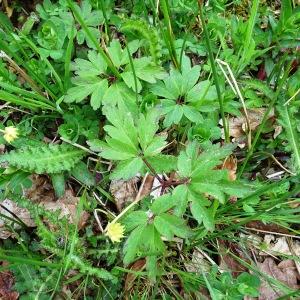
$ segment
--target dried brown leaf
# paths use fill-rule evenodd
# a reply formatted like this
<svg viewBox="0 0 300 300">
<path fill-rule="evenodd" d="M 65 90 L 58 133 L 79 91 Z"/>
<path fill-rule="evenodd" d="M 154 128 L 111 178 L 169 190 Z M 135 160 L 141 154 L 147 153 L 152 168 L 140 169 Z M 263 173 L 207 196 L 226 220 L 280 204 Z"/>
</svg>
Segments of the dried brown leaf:
<svg viewBox="0 0 300 300">
<path fill-rule="evenodd" d="M 72 191 L 67 189 L 63 197 L 59 198 L 57 201 L 53 202 L 47 202 L 43 201 L 39 204 L 43 205 L 46 210 L 54 211 L 61 210 L 60 218 L 67 217 L 70 223 L 75 223 L 77 220 L 77 206 L 79 202 L 80 198 L 74 196 Z M 83 211 L 80 216 L 78 223 L 78 228 L 79 230 L 83 228 L 86 224 L 87 221 L 89 217 L 89 215 L 87 212 Z"/>
<path fill-rule="evenodd" d="M 122 211 L 128 202 L 132 202 L 135 198 L 137 194 L 137 184 L 139 180 L 139 177 L 135 177 L 129 180 L 112 180 L 111 184 L 110 185 L 110 193 L 114 196 L 116 203 L 116 204 L 118 211 Z"/>
<path fill-rule="evenodd" d="M 19 294 L 15 291 L 12 291 L 12 288 L 14 283 L 14 279 L 13 274 L 9 271 L 4 271 L 0 272 L 0 299 L 7 300 L 15 300 L 19 298 Z"/>
<path fill-rule="evenodd" d="M 220 240 L 220 253 L 224 253 L 225 254 L 219 256 L 219 268 L 223 270 L 228 270 L 232 271 L 232 276 L 236 277 L 247 270 L 245 266 L 244 266 L 236 259 L 229 253 L 229 251 L 233 253 L 235 255 L 245 260 L 244 254 L 243 253 L 239 247 L 239 245 L 228 241 Z"/>
<path fill-rule="evenodd" d="M 237 161 L 236 157 L 232 156 L 227 157 L 224 161 L 222 167 L 222 169 L 226 169 L 228 170 L 229 178 L 232 181 L 236 180 L 237 162 Z"/>
<path fill-rule="evenodd" d="M 38 203 L 42 201 L 46 202 L 50 202 L 55 201 L 56 197 L 55 198 L 55 193 L 52 185 L 48 177 L 44 175 L 39 175 L 35 174 L 30 176 L 31 182 L 32 180 L 32 185 L 30 188 L 25 190 L 25 196 L 33 202 Z"/>
<path fill-rule="evenodd" d="M 154 179 L 155 177 L 149 174 L 148 174 L 144 184 L 143 188 L 141 192 L 141 198 L 142 198 L 149 195 L 150 194 L 153 187 L 154 181 Z"/>
<path fill-rule="evenodd" d="M 191 273 L 196 273 L 201 274 L 201 272 L 209 272 L 211 265 L 207 260 L 205 257 L 199 250 L 195 249 L 192 254 L 192 258 L 191 261 L 188 261 L 184 263 L 184 265 L 187 271 Z"/>
<path fill-rule="evenodd" d="M 267 252 L 271 253 L 273 255 L 279 255 L 281 254 L 292 255 L 289 245 L 285 237 L 281 237 L 275 238 L 275 236 L 273 235 L 265 235 L 264 238 L 264 244 Z M 294 246 L 294 250 L 296 253 L 296 255 L 300 255 L 300 243 L 295 241 Z M 260 255 L 266 255 L 266 253 L 262 252 L 261 251 Z"/>
<path fill-rule="evenodd" d="M 43 201 L 39 201 L 39 204 L 43 206 L 47 210 L 54 211 L 61 210 L 60 218 L 66 216 L 71 224 L 77 222 L 77 207 L 80 198 L 74 196 L 72 190 L 66 190 L 65 195 L 56 201 L 52 201 L 52 197 L 45 197 Z M 18 206 L 15 202 L 8 199 L 3 200 L 5 201 L 0 202 L 2 207 L 0 205 L 0 213 L 14 219 L 14 215 L 18 217 L 22 221 L 29 227 L 34 227 L 36 226 L 33 219 L 31 217 L 29 212 L 26 208 L 22 208 Z M 15 234 L 7 229 L 7 226 L 11 221 L 3 217 L 0 217 L 0 239 L 6 239 Z M 89 216 L 88 212 L 83 211 L 80 216 L 78 223 L 78 228 L 81 229 L 85 226 Z M 45 220 L 48 224 L 50 228 L 55 229 L 55 225 L 51 224 Z M 19 224 L 14 223 L 14 228 L 16 229 L 20 228 Z"/>
<path fill-rule="evenodd" d="M 5 215 L 10 218 L 15 219 L 14 215 L 13 214 L 17 216 L 21 220 L 29 227 L 35 227 L 35 223 L 34 222 L 31 218 L 29 211 L 27 209 L 18 207 L 16 203 L 15 202 L 8 199 L 3 200 L 5 201 L 0 202 L 1 203 L 0 212 L 3 215 Z M 0 239 L 6 239 L 9 237 L 14 235 L 13 232 L 9 231 L 6 227 L 8 224 L 12 224 L 12 222 L 7 219 L 4 217 L 0 217 Z M 20 228 L 20 225 L 13 223 L 14 229 L 15 228 L 16 229 Z"/>
<path fill-rule="evenodd" d="M 125 281 L 125 291 L 128 292 L 132 287 L 137 276 L 133 273 L 127 273 L 127 275 Z M 145 268 L 146 264 L 146 260 L 145 259 L 141 259 L 136 261 L 131 265 L 130 270 L 135 271 L 141 271 Z"/>
<path fill-rule="evenodd" d="M 247 125 L 246 119 L 244 115 L 243 115 L 239 117 L 234 117 L 230 118 L 228 122 L 229 128 L 229 134 L 234 140 L 235 141 L 243 147 L 245 145 L 246 141 L 246 127 L 247 129 L 246 123 Z M 251 131 L 255 131 L 257 129 L 261 122 L 263 118 L 263 116 L 266 110 L 265 108 L 255 108 L 251 109 L 247 110 Z M 270 119 L 274 117 L 274 110 L 271 110 L 271 111 L 268 116 L 269 120 Z"/>
<path fill-rule="evenodd" d="M 259 221 L 250 221 L 252 222 L 248 222 L 245 226 L 248 228 L 253 229 L 257 229 L 260 231 L 270 232 L 271 233 L 273 232 L 287 234 L 290 232 L 287 229 L 280 226 L 276 224 L 272 223 L 264 224 L 263 222 Z"/>
<path fill-rule="evenodd" d="M 288 286 L 293 289 L 297 289 L 300 287 L 297 285 L 298 273 L 294 261 L 290 260 L 285 260 L 281 262 L 277 265 L 273 258 L 267 257 L 263 263 L 258 263 L 258 266 L 261 271 Z M 260 291 L 259 300 L 274 300 L 284 295 L 283 292 L 274 286 L 270 286 L 270 285 L 267 281 L 263 281 L 260 287 Z"/>
</svg>

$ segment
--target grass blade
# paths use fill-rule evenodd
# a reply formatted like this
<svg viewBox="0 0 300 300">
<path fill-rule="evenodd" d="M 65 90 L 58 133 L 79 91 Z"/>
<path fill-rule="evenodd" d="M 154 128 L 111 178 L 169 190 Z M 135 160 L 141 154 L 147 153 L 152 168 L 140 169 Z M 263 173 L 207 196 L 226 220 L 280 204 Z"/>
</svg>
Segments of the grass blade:
<svg viewBox="0 0 300 300">
<path fill-rule="evenodd" d="M 251 58 L 251 53 L 249 56 L 249 50 L 251 46 L 253 31 L 255 24 L 257 14 L 259 6 L 260 0 L 254 0 L 251 9 L 250 13 L 250 17 L 248 21 L 246 35 L 245 41 L 243 45 L 243 50 L 239 66 L 239 74 L 249 62 Z"/>
<path fill-rule="evenodd" d="M 285 128 L 288 141 L 293 153 L 295 164 L 296 173 L 298 174 L 300 171 L 300 148 L 299 137 L 297 134 L 296 124 L 295 123 L 289 107 L 288 105 L 284 105 L 284 106 L 279 109 L 279 110 L 281 117 L 281 123 L 284 127 Z"/>
<path fill-rule="evenodd" d="M 75 33 L 74 26 L 72 26 L 72 30 L 71 31 L 70 36 L 67 47 L 65 58 L 65 62 L 64 85 L 65 92 L 69 88 L 71 84 L 70 75 L 70 67 L 72 56 L 72 52 L 74 47 L 73 42 L 73 41 L 75 37 Z"/>
<path fill-rule="evenodd" d="M 225 140 L 228 144 L 229 140 L 229 130 L 226 118 L 225 117 L 223 101 L 223 95 L 222 97 L 219 81 L 214 58 L 212 50 L 210 43 L 209 35 L 204 18 L 201 0 L 198 0 L 200 17 L 203 28 L 206 44 L 209 55 L 209 58 L 214 79 L 220 107 L 220 112 L 223 124 L 225 136 Z"/>
<path fill-rule="evenodd" d="M 172 30 L 172 26 L 170 17 L 169 10 L 168 0 L 161 0 L 161 5 L 164 17 L 165 27 L 166 25 L 167 31 L 166 40 L 168 47 L 169 52 L 175 68 L 180 70 L 180 66 L 178 62 L 177 56 L 174 43 L 174 35 Z"/>
<path fill-rule="evenodd" d="M 22 38 L 35 53 L 38 54 L 41 60 L 44 61 L 51 71 L 58 85 L 61 92 L 64 93 L 64 89 L 61 78 L 60 77 L 48 59 L 42 55 L 38 48 L 37 48 L 33 42 L 24 35 L 20 33 L 20 34 Z"/>
<path fill-rule="evenodd" d="M 21 98 L 5 91 L 0 91 L 0 100 L 1 100 L 25 107 L 30 109 L 35 110 L 38 108 L 49 110 L 56 110 L 56 108 L 40 101 L 31 99 L 32 98 Z"/>
</svg>

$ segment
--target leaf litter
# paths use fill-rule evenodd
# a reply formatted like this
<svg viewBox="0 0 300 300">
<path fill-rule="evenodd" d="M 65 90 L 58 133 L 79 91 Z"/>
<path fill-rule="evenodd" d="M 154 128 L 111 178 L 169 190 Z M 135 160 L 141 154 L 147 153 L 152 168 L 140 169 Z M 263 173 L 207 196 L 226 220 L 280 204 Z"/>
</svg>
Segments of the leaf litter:
<svg viewBox="0 0 300 300">
<path fill-rule="evenodd" d="M 55 198 L 55 194 L 51 185 L 46 177 L 42 175 L 35 175 L 31 177 L 33 183 L 30 189 L 25 190 L 26 197 L 32 201 L 42 206 L 49 211 L 55 211 L 60 210 L 59 218 L 67 217 L 70 223 L 73 223 L 77 221 L 77 207 L 79 203 L 79 197 L 75 197 L 73 191 L 68 188 L 63 196 L 56 200 Z M 28 209 L 18 206 L 17 203 L 9 199 L 4 199 L 0 204 L 0 239 L 6 239 L 14 235 L 14 232 L 10 230 L 8 226 L 13 226 L 14 230 L 20 228 L 19 224 L 8 219 L 5 216 L 11 219 L 16 219 L 24 223 L 28 227 L 35 227 L 36 225 L 29 212 Z M 83 211 L 80 216 L 77 224 L 79 229 L 82 229 L 85 225 L 89 217 L 87 212 Z M 53 226 L 49 222 L 48 226 Z M 47 219 L 43 221 L 47 223 Z"/>
</svg>

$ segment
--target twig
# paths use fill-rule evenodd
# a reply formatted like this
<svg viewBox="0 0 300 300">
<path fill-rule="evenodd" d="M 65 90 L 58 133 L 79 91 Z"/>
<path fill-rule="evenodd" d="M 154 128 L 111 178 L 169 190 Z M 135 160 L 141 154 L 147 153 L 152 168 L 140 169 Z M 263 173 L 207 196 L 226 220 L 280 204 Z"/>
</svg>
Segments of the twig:
<svg viewBox="0 0 300 300">
<path fill-rule="evenodd" d="M 293 235 L 289 234 L 280 233 L 276 232 L 263 230 L 252 228 L 246 227 L 247 230 L 255 231 L 268 234 L 272 234 L 282 236 L 289 237 L 297 239 L 300 239 L 300 236 Z"/>
<path fill-rule="evenodd" d="M 296 174 L 286 168 L 279 162 L 275 156 L 270 153 L 263 151 L 261 151 L 257 153 L 261 153 L 264 154 L 272 158 L 276 164 L 286 172 L 294 176 L 296 175 Z"/>
</svg>

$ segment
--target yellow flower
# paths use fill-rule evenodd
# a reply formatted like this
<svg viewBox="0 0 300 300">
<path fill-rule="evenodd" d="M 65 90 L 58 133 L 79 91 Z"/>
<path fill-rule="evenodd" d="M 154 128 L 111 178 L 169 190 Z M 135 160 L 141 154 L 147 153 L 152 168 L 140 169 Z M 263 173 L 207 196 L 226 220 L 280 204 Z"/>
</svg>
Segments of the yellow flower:
<svg viewBox="0 0 300 300">
<path fill-rule="evenodd" d="M 5 140 L 9 143 L 10 143 L 15 140 L 18 136 L 19 132 L 18 134 L 18 129 L 16 127 L 12 126 L 8 126 L 7 128 L 6 126 L 4 130 L 0 130 L 5 134 L 3 136 Z"/>
<path fill-rule="evenodd" d="M 107 231 L 105 235 L 106 235 L 110 238 L 112 242 L 120 242 L 121 238 L 125 237 L 124 236 L 124 226 L 119 223 L 108 223 L 106 230 Z"/>
</svg>

